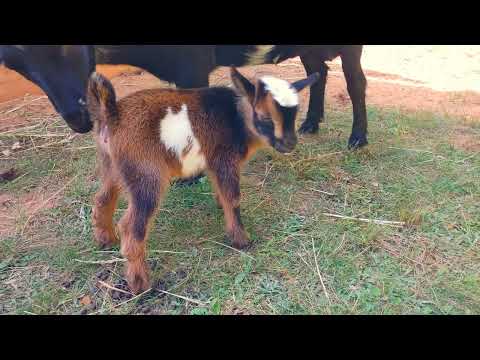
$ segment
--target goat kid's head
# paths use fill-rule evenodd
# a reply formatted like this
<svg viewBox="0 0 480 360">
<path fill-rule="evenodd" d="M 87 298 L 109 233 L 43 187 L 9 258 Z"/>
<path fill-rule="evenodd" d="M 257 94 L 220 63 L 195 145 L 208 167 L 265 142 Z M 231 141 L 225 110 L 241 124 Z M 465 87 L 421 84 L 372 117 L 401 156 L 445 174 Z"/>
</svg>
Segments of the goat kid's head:
<svg viewBox="0 0 480 360">
<path fill-rule="evenodd" d="M 298 94 L 305 89 L 315 84 L 319 80 L 320 74 L 316 73 L 303 80 L 291 84 L 284 80 L 268 76 L 263 77 L 259 79 L 253 84 L 236 70 L 233 66 L 231 69 L 231 75 L 234 86 L 241 95 L 247 98 L 253 110 L 253 124 L 254 130 L 262 139 L 279 152 L 284 153 L 291 153 L 297 145 L 298 141 L 295 129 L 295 121 L 298 113 L 299 99 Z"/>
</svg>

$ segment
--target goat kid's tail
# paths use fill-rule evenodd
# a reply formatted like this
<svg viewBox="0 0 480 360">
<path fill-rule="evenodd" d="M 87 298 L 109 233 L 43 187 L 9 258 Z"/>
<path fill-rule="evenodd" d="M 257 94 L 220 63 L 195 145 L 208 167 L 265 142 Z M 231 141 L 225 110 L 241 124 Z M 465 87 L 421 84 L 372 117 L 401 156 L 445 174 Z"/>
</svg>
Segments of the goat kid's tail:
<svg viewBox="0 0 480 360">
<path fill-rule="evenodd" d="M 94 72 L 91 76 L 89 80 L 87 94 L 87 104 L 93 123 L 97 122 L 100 127 L 107 125 L 111 127 L 118 123 L 118 111 L 115 91 L 110 81 L 101 74 Z"/>
</svg>

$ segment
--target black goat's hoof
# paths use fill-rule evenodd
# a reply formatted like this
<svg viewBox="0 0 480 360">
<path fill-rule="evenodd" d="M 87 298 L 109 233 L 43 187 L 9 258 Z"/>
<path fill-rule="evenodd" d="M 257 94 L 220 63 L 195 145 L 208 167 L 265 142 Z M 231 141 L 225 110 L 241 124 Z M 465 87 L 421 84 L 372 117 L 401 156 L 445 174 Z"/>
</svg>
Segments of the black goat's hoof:
<svg viewBox="0 0 480 360">
<path fill-rule="evenodd" d="M 312 121 L 306 120 L 301 126 L 299 130 L 299 133 L 302 134 L 317 134 L 319 131 L 319 123 L 314 121 Z"/>
<path fill-rule="evenodd" d="M 203 174 L 198 176 L 186 179 L 181 179 L 177 180 L 174 182 L 175 186 L 183 187 L 196 185 L 199 184 L 201 179 L 205 177 L 205 175 Z"/>
<path fill-rule="evenodd" d="M 352 135 L 349 140 L 348 145 L 348 149 L 350 150 L 354 150 L 359 149 L 367 145 L 368 145 L 368 141 L 366 137 L 367 136 L 358 136 Z"/>
</svg>

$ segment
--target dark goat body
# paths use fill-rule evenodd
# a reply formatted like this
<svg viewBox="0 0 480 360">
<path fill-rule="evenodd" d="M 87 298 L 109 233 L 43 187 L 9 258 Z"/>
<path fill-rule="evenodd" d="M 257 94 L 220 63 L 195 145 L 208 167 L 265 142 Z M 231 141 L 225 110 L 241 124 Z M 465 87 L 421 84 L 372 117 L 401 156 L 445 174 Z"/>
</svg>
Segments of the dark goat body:
<svg viewBox="0 0 480 360">
<path fill-rule="evenodd" d="M 89 76 L 95 69 L 94 48 L 89 46 L 67 45 L 0 45 L 0 63 L 17 72 L 40 87 L 47 95 L 55 109 L 75 132 L 86 133 L 93 129 L 85 104 L 85 93 Z"/>
<path fill-rule="evenodd" d="M 315 73 L 306 80 L 291 85 L 278 79 L 265 77 L 252 84 L 232 67 L 232 78 L 235 90 L 227 88 L 207 88 L 187 90 L 157 89 L 140 91 L 116 102 L 113 88 L 110 82 L 100 75 L 94 74 L 90 80 L 88 94 L 88 106 L 94 125 L 94 134 L 97 144 L 97 153 L 102 176 L 102 186 L 95 198 L 93 213 L 93 222 L 96 241 L 102 246 L 109 246 L 118 241 L 114 231 L 113 217 L 120 190 L 125 189 L 129 202 L 129 207 L 118 225 L 121 240 L 121 252 L 127 259 L 126 277 L 131 289 L 137 293 L 148 288 L 148 273 L 145 263 L 145 249 L 149 226 L 162 198 L 174 177 L 189 177 L 206 170 L 215 189 L 216 199 L 224 211 L 226 233 L 235 248 L 244 248 L 250 243 L 240 218 L 240 170 L 245 163 L 259 148 L 271 146 L 280 152 L 290 152 L 295 148 L 297 141 L 294 125 L 298 110 L 298 92 L 318 81 L 319 75 Z M 258 124 L 271 124 L 264 127 Z"/>
<path fill-rule="evenodd" d="M 319 123 L 324 120 L 324 100 L 328 69 L 325 62 L 340 56 L 353 108 L 353 127 L 349 143 L 349 147 L 359 147 L 367 144 L 367 117 L 365 101 L 366 81 L 361 65 L 362 45 L 94 45 L 20 45 L 16 46 L 2 45 L 0 49 L 0 63 L 4 62 L 6 66 L 18 72 L 41 87 L 73 130 L 82 133 L 90 131 L 91 123 L 85 114 L 83 102 L 86 85 L 89 75 L 95 64 L 127 64 L 142 68 L 157 77 L 175 84 L 180 88 L 194 88 L 209 87 L 209 73 L 219 66 L 242 66 L 266 64 L 277 64 L 294 57 L 300 57 L 308 75 L 318 72 L 321 78 L 312 88 L 307 117 L 300 128 L 300 133 L 315 133 L 319 131 Z"/>
</svg>

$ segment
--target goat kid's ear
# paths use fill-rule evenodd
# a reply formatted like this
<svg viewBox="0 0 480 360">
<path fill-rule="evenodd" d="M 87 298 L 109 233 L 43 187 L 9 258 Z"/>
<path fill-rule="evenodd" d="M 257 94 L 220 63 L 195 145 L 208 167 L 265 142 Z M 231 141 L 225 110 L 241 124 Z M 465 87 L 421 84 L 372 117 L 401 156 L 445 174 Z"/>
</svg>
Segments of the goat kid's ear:
<svg viewBox="0 0 480 360">
<path fill-rule="evenodd" d="M 297 81 L 291 85 L 295 88 L 297 92 L 300 92 L 306 88 L 312 86 L 319 81 L 320 77 L 320 73 L 314 73 L 307 78 L 303 80 Z"/>
<path fill-rule="evenodd" d="M 240 74 L 236 68 L 232 66 L 230 70 L 231 72 L 231 78 L 235 87 L 239 90 L 242 95 L 247 96 L 250 102 L 253 103 L 255 98 L 255 91 L 256 93 L 255 87 L 252 83 L 241 74 Z"/>
</svg>

